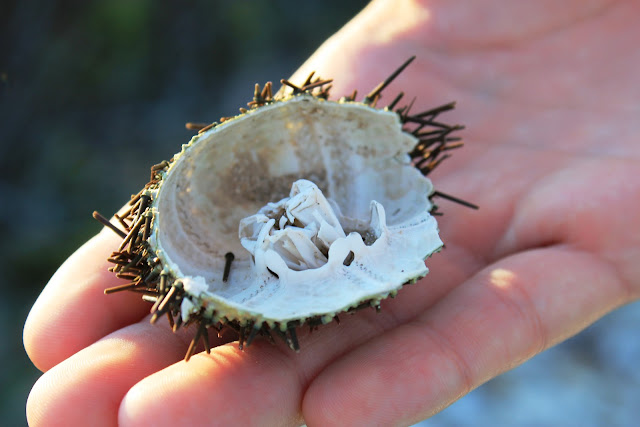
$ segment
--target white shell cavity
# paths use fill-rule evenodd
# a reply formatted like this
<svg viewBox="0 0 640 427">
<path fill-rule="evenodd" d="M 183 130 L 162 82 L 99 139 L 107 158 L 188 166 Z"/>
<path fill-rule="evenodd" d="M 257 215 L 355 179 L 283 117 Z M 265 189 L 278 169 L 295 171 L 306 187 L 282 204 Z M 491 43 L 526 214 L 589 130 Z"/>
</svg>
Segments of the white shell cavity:
<svg viewBox="0 0 640 427">
<path fill-rule="evenodd" d="M 375 108 L 383 90 L 416 58 L 410 58 L 359 102 L 355 101 L 356 93 L 337 102 L 328 100 L 331 80 L 314 79 L 313 73 L 300 87 L 283 79 L 283 89 L 273 95 L 271 83 L 255 88 L 253 99 L 240 115 L 209 125 L 188 124 L 188 128 L 200 130 L 171 160 L 152 166 L 150 182 L 115 216 L 113 223 L 95 211 L 93 216 L 124 239 L 108 259 L 116 276 L 128 282 L 104 290 L 108 294 L 130 289 L 152 304 L 152 324 L 166 314 L 174 331 L 186 323 L 199 325 L 184 359 L 188 360 L 201 340 L 210 352 L 207 328 L 229 328 L 238 333 L 239 348 L 250 344 L 257 335 L 282 338 L 293 350 L 300 350 L 295 329 L 304 324 L 312 328 L 336 319 L 339 313 L 367 307 L 379 308 L 381 301 L 428 272 L 424 260 L 442 247 L 434 217 L 440 211 L 430 200 L 439 197 L 476 209 L 473 204 L 433 189 L 427 175 L 448 156 L 449 151 L 463 145 L 453 132 L 462 128 L 437 121 L 439 115 L 454 108 L 455 102 L 424 111 L 410 112 L 413 103 L 395 108 L 404 94 L 400 93 L 385 109 Z"/>
<path fill-rule="evenodd" d="M 248 113 L 194 138 L 173 161 L 164 178 L 154 202 L 155 216 L 151 248 L 173 275 L 183 281 L 185 292 L 182 315 L 186 320 L 194 311 L 194 306 L 203 307 L 210 316 L 240 322 L 274 325 L 330 315 L 355 307 L 366 301 L 378 302 L 405 284 L 428 273 L 423 260 L 442 246 L 435 219 L 429 214 L 431 183 L 413 166 L 407 154 L 418 141 L 403 131 L 397 114 L 356 103 L 338 103 L 307 96 L 298 96 Z M 235 257 L 226 282 L 223 278 L 227 252 L 232 252 Z M 195 281 L 199 286 L 185 285 Z"/>
</svg>

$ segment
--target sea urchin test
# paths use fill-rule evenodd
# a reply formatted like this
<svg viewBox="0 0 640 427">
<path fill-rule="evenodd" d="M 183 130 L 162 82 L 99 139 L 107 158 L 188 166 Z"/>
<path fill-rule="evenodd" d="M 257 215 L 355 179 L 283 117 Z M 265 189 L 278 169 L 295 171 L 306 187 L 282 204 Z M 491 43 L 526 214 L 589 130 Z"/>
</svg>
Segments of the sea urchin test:
<svg viewBox="0 0 640 427">
<path fill-rule="evenodd" d="M 313 73 L 301 86 L 282 80 L 283 87 L 274 97 L 270 83 L 256 89 L 248 109 L 241 109 L 241 114 L 210 125 L 188 125 L 200 131 L 171 160 L 151 167 L 151 181 L 110 221 L 95 212 L 94 216 L 124 239 L 109 259 L 113 273 L 127 282 L 104 291 L 108 294 L 125 290 L 141 293 L 151 304 L 152 322 L 166 315 L 174 330 L 192 323 L 198 328 L 186 356 L 187 361 L 201 340 L 210 352 L 207 328 L 236 330 L 240 348 L 250 344 L 256 336 L 281 337 L 293 350 L 299 350 L 296 328 L 304 324 L 312 328 L 336 319 L 338 314 L 366 307 L 380 308 L 381 301 L 428 273 L 424 260 L 442 247 L 434 215 L 441 213 L 432 200 L 438 196 L 472 207 L 476 206 L 435 190 L 426 175 L 462 143 L 450 133 L 461 128 L 436 121 L 437 115 L 453 108 L 453 103 L 411 114 L 411 105 L 396 108 L 402 97 L 402 93 L 384 108 L 376 108 L 383 89 L 412 61 L 412 57 L 358 103 L 355 93 L 336 101 L 329 100 L 329 80 L 313 79 Z"/>
</svg>

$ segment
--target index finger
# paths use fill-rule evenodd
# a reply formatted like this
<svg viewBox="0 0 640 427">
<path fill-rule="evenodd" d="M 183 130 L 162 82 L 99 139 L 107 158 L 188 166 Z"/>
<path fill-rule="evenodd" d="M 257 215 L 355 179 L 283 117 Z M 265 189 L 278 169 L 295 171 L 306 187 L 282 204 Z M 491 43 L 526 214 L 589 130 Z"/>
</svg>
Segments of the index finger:
<svg viewBox="0 0 640 427">
<path fill-rule="evenodd" d="M 78 249 L 58 270 L 50 280 L 33 306 L 25 324 L 23 338 L 26 351 L 34 364 L 42 371 L 46 371 L 80 350 L 121 327 L 140 320 L 148 311 L 148 306 L 137 295 L 122 293 L 108 296 L 104 295 L 104 289 L 121 283 L 120 279 L 107 270 L 109 265 L 107 258 L 119 243 L 119 237 L 109 230 L 103 230 Z"/>
</svg>

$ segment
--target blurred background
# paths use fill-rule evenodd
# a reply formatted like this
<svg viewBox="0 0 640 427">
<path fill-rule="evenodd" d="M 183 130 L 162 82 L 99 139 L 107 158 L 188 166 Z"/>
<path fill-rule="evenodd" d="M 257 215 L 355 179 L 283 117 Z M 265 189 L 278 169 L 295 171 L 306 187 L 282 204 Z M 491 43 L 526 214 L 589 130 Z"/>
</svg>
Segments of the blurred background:
<svg viewBox="0 0 640 427">
<path fill-rule="evenodd" d="M 186 121 L 209 122 L 234 113 L 252 97 L 253 84 L 289 76 L 319 45 L 367 4 L 365 0 L 263 1 L 218 1 L 196 0 L 158 3 L 150 0 L 48 0 L 5 0 L 0 3 L 0 243 L 0 325 L 0 414 L 5 426 L 25 425 L 24 406 L 29 390 L 40 374 L 27 359 L 21 340 L 22 326 L 31 306 L 55 269 L 79 246 L 101 228 L 90 216 L 94 209 L 110 215 L 148 180 L 149 166 L 172 156 L 194 133 L 183 128 Z M 613 313 L 578 336 L 489 383 L 421 425 L 429 426 L 484 425 L 633 425 L 640 419 L 640 347 L 637 330 L 640 320 L 640 306 L 636 304 Z"/>
</svg>

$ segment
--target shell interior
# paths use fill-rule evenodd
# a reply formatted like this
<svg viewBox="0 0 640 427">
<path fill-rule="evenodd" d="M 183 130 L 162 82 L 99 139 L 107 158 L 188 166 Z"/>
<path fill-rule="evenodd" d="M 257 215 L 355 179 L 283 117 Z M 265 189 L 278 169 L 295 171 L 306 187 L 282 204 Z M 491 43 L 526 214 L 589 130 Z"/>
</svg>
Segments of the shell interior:
<svg viewBox="0 0 640 427">
<path fill-rule="evenodd" d="M 270 326 L 317 317 L 332 319 L 335 314 L 357 306 L 367 300 L 379 301 L 405 284 L 427 274 L 424 259 L 442 246 L 434 218 L 429 214 L 431 182 L 412 165 L 408 153 L 417 143 L 416 138 L 403 131 L 397 114 L 358 103 L 334 102 L 303 95 L 269 105 L 242 115 L 195 137 L 172 162 L 154 199 L 154 216 L 151 248 L 161 260 L 167 273 L 182 280 L 187 295 L 181 306 L 184 320 L 204 306 L 207 317 L 221 317 L 241 323 L 266 323 Z M 261 228 L 277 216 L 279 232 L 289 235 L 276 244 L 295 244 L 297 235 L 310 234 L 306 248 L 314 248 L 323 259 L 321 265 L 307 264 L 296 266 L 290 251 L 273 249 L 275 244 L 256 244 Z M 311 206 L 293 215 L 282 207 L 296 197 Z M 319 230 L 334 235 L 330 244 L 314 245 Z M 224 272 L 229 251 L 235 259 L 226 278 Z M 285 226 L 281 221 L 289 215 L 291 222 Z M 305 214 L 311 220 L 299 222 Z M 374 242 L 365 241 L 374 234 Z"/>
</svg>

